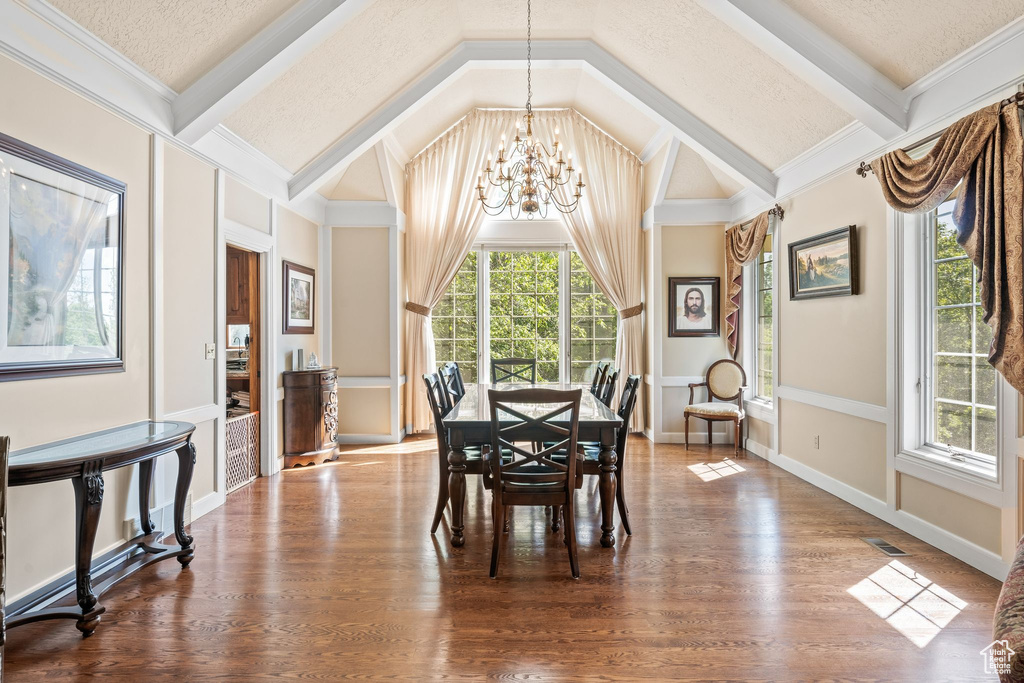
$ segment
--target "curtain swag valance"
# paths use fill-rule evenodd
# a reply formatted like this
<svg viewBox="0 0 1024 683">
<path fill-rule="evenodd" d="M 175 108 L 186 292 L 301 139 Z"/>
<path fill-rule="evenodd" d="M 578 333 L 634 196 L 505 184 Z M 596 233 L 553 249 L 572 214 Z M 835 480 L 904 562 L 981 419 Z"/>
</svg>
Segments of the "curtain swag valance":
<svg viewBox="0 0 1024 683">
<path fill-rule="evenodd" d="M 987 359 L 1017 391 L 1024 391 L 1024 214 L 1024 168 L 1021 114 L 1022 94 L 1010 99 L 995 103 L 961 119 L 947 128 L 925 156 L 914 160 L 905 150 L 895 150 L 873 161 L 869 167 L 879 181 L 885 201 L 895 210 L 906 213 L 923 213 L 935 209 L 963 182 L 952 216 L 957 229 L 957 240 L 977 267 L 984 321 L 992 328 L 994 338 Z"/>
<path fill-rule="evenodd" d="M 730 227 L 725 234 L 726 276 L 726 290 L 725 313 L 727 342 L 730 354 L 733 359 L 738 358 L 740 333 L 743 283 L 743 267 L 757 259 L 770 228 L 772 217 L 780 221 L 785 217 L 782 207 L 776 204 L 773 208 L 756 216 L 745 230 L 743 223 Z"/>
</svg>

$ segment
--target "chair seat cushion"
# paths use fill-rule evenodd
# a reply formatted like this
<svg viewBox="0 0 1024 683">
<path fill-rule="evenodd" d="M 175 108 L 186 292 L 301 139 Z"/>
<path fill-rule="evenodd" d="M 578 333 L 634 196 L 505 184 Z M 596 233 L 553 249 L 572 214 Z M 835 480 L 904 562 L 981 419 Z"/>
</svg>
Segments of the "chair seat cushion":
<svg viewBox="0 0 1024 683">
<path fill-rule="evenodd" d="M 684 414 L 720 417 L 734 416 L 743 419 L 744 413 L 736 404 L 720 402 L 708 402 L 689 405 L 684 408 Z"/>
</svg>

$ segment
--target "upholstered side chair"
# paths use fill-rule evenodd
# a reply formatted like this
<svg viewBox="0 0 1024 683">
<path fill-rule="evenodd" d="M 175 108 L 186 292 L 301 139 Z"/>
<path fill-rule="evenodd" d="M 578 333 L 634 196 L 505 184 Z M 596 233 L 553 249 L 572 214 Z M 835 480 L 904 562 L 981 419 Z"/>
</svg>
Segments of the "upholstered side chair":
<svg viewBox="0 0 1024 683">
<path fill-rule="evenodd" d="M 730 359 L 722 359 L 712 364 L 708 369 L 703 382 L 689 384 L 690 393 L 689 403 L 684 409 L 685 435 L 685 448 L 689 448 L 689 433 L 690 417 L 707 421 L 708 445 L 712 444 L 712 428 L 714 422 L 727 421 L 734 423 L 735 439 L 735 449 L 738 454 L 741 449 L 742 424 L 745 417 L 743 406 L 743 392 L 746 387 L 746 379 L 745 372 L 740 364 Z M 694 388 L 706 387 L 708 402 L 694 403 Z"/>
</svg>

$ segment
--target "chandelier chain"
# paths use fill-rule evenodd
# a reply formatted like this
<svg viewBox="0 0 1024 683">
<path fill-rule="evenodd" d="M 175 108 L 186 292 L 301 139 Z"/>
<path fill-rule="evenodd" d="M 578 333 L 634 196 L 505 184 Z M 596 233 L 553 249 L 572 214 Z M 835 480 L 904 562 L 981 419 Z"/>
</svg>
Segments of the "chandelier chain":
<svg viewBox="0 0 1024 683">
<path fill-rule="evenodd" d="M 532 112 L 532 106 L 531 102 L 532 98 L 532 0 L 527 0 L 528 10 L 528 31 L 527 50 L 528 72 L 528 94 L 526 108 L 528 113 Z"/>
</svg>

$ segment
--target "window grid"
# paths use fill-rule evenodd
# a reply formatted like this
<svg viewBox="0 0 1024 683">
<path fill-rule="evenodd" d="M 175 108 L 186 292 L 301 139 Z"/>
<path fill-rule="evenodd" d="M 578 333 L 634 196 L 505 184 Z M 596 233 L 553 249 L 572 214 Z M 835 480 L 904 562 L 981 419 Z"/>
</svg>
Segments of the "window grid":
<svg viewBox="0 0 1024 683">
<path fill-rule="evenodd" d="M 756 287 L 755 348 L 755 357 L 754 361 L 756 377 L 755 397 L 771 402 L 773 398 L 773 283 L 774 276 L 773 263 L 773 236 L 769 233 L 766 237 L 755 266 Z"/>
<path fill-rule="evenodd" d="M 477 298 L 478 268 L 477 252 L 470 251 L 452 283 L 432 313 L 432 327 L 434 332 L 436 360 L 438 365 L 453 361 L 457 361 L 465 383 L 474 383 L 478 381 L 477 349 L 478 345 L 478 302 Z"/>
<path fill-rule="evenodd" d="M 490 358 L 524 357 L 537 359 L 537 382 L 560 382 L 559 335 L 559 251 L 491 251 L 489 255 L 489 316 Z"/>
<path fill-rule="evenodd" d="M 617 330 L 617 311 L 600 289 L 576 252 L 570 252 L 570 342 L 569 347 L 570 383 L 584 383 L 589 380 L 588 370 L 601 361 L 614 361 Z"/>
<path fill-rule="evenodd" d="M 985 344 L 991 337 L 990 328 L 982 321 L 983 312 L 978 299 L 977 270 L 956 242 L 951 216 L 954 201 L 947 201 L 937 209 L 929 252 L 931 284 L 929 295 L 929 393 L 931 406 L 928 412 L 929 440 L 934 447 L 983 456 L 988 462 L 995 456 L 997 448 L 995 371 L 988 363 Z"/>
<path fill-rule="evenodd" d="M 116 309 L 117 272 L 113 248 L 90 248 L 84 252 L 79 270 L 74 277 L 65 299 L 64 344 L 75 346 L 99 346 L 110 345 L 116 338 Z M 98 303 L 100 307 L 107 340 L 102 340 L 96 326 L 95 308 Z M 95 297 L 98 283 L 100 297 Z M 99 280 L 97 284 L 97 269 Z"/>
</svg>

